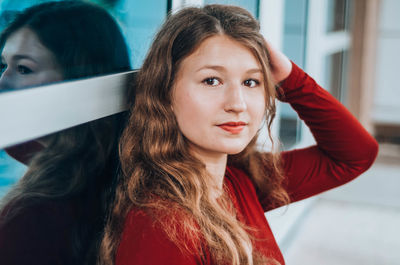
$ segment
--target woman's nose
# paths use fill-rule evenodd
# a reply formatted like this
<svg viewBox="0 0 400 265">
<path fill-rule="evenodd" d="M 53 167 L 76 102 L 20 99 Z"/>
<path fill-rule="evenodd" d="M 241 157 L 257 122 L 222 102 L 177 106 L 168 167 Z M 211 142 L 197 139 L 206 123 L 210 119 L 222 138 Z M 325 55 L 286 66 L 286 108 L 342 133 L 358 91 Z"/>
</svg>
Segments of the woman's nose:
<svg viewBox="0 0 400 265">
<path fill-rule="evenodd" d="M 242 86 L 240 85 L 232 85 L 227 88 L 227 90 L 225 98 L 225 111 L 230 112 L 242 112 L 246 110 L 247 109 L 247 105 L 245 99 L 244 91 Z"/>
</svg>

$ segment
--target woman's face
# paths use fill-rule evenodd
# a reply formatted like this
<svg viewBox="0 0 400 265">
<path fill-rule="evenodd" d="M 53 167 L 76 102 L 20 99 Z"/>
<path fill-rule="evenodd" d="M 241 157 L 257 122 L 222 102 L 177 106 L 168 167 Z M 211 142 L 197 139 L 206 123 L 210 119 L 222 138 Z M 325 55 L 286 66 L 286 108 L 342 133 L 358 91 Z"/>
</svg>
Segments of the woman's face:
<svg viewBox="0 0 400 265">
<path fill-rule="evenodd" d="M 0 89 L 13 89 L 32 86 L 59 81 L 63 79 L 62 72 L 53 55 L 39 40 L 36 34 L 30 29 L 25 27 L 18 30 L 9 36 L 5 43 L 1 53 L 1 68 Z"/>
<path fill-rule="evenodd" d="M 239 153 L 248 145 L 259 129 L 265 113 L 265 93 L 261 66 L 256 58 L 248 48 L 236 41 L 224 35 L 218 35 L 209 38 L 202 42 L 198 48 L 181 62 L 174 85 L 172 106 L 181 131 L 188 140 L 192 151 L 201 157 L 213 157 L 222 155 Z"/>
</svg>

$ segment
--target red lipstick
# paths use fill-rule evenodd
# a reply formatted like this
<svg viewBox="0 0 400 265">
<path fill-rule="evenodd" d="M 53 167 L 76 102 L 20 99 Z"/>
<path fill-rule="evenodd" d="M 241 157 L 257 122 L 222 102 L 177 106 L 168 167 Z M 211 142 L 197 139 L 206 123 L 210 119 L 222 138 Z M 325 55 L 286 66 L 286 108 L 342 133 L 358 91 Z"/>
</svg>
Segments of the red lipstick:
<svg viewBox="0 0 400 265">
<path fill-rule="evenodd" d="M 232 134 L 239 134 L 247 124 L 243 122 L 229 122 L 218 125 L 218 127 Z"/>
</svg>

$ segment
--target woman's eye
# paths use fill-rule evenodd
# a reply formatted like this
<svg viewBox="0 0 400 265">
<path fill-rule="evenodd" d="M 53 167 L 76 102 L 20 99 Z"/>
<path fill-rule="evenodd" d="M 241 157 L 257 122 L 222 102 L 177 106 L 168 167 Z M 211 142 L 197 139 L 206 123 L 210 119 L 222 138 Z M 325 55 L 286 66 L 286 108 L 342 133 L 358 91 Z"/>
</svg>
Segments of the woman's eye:
<svg viewBox="0 0 400 265">
<path fill-rule="evenodd" d="M 0 63 L 0 75 L 6 70 L 7 66 L 6 64 L 2 63 Z"/>
<path fill-rule="evenodd" d="M 218 78 L 213 77 L 211 78 L 207 78 L 202 81 L 205 84 L 211 86 L 216 86 L 220 84 L 221 83 L 218 79 Z"/>
<path fill-rule="evenodd" d="M 22 65 L 18 65 L 17 68 L 19 73 L 24 75 L 29 74 L 33 72 L 30 68 L 27 67 Z"/>
<path fill-rule="evenodd" d="M 245 86 L 251 87 L 251 88 L 256 86 L 259 85 L 259 81 L 252 79 L 247 79 L 249 80 L 245 80 L 244 83 Z"/>
</svg>

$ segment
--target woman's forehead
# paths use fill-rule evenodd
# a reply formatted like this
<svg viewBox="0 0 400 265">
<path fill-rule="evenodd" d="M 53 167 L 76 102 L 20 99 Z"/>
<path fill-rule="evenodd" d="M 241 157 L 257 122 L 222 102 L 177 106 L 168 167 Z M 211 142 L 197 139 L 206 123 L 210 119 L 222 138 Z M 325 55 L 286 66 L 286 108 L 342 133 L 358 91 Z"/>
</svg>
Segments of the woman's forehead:
<svg viewBox="0 0 400 265">
<path fill-rule="evenodd" d="M 37 62 L 45 62 L 54 60 L 52 52 L 43 45 L 40 41 L 36 33 L 27 27 L 23 27 L 10 35 L 5 42 L 2 52 L 2 57 L 11 59 L 16 56 L 16 58 L 21 57 L 28 57 Z"/>
<path fill-rule="evenodd" d="M 241 69 L 261 69 L 261 65 L 257 57 L 255 56 L 253 51 L 242 43 L 226 35 L 216 35 L 203 40 L 197 47 L 197 48 L 182 61 L 181 65 L 190 65 L 196 71 L 203 67 L 218 68 L 230 68 L 234 66 L 240 66 Z"/>
</svg>

